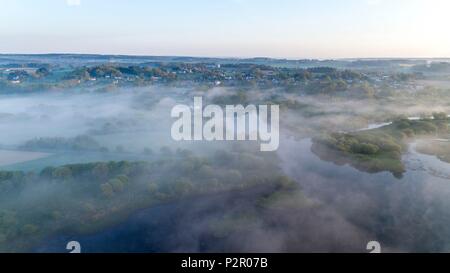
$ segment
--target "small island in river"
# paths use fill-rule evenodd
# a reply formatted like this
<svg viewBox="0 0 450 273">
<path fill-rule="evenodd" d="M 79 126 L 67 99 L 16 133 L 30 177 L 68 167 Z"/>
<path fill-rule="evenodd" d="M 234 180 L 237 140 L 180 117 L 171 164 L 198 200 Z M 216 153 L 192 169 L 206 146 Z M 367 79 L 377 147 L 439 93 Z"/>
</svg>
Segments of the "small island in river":
<svg viewBox="0 0 450 273">
<path fill-rule="evenodd" d="M 416 120 L 411 120 L 407 118 L 400 118 L 388 125 L 379 128 L 349 133 L 328 133 L 320 136 L 313 139 L 312 151 L 323 160 L 330 161 L 340 165 L 348 164 L 361 171 L 372 173 L 376 173 L 386 171 L 391 172 L 396 178 L 401 178 L 405 171 L 405 167 L 402 161 L 402 156 L 407 150 L 409 140 L 421 137 L 421 138 L 432 137 L 438 139 L 445 139 L 449 133 L 449 124 L 450 120 L 445 113 L 435 113 L 432 118 L 427 118 Z"/>
</svg>

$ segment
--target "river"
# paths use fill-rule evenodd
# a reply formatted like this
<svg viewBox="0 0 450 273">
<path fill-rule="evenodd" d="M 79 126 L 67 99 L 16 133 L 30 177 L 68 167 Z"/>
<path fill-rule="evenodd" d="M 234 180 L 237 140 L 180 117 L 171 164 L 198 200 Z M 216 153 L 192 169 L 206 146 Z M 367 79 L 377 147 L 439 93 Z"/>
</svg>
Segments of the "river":
<svg viewBox="0 0 450 273">
<path fill-rule="evenodd" d="M 450 169 L 448 164 L 440 161 L 436 157 L 420 154 L 415 149 L 416 143 L 411 143 L 409 152 L 402 157 L 406 167 L 406 172 L 402 178 L 396 178 L 389 172 L 371 174 L 359 171 L 348 165 L 340 166 L 321 160 L 311 152 L 311 139 L 297 140 L 293 138 L 283 138 L 278 152 L 284 172 L 299 182 L 306 196 L 318 203 L 333 216 L 313 229 L 305 231 L 307 238 L 318 238 L 308 243 L 308 248 L 304 251 L 345 251 L 349 250 L 343 240 L 354 238 L 379 241 L 384 252 L 450 252 Z M 70 235 L 63 235 L 51 238 L 34 250 L 38 252 L 65 252 L 65 243 L 71 240 L 77 240 L 83 245 L 86 252 L 159 252 L 188 251 L 210 251 L 207 245 L 199 246 L 197 241 L 202 235 L 201 228 L 176 221 L 182 212 L 205 204 L 205 200 L 197 200 L 187 204 L 182 202 L 151 208 L 137 212 L 122 224 L 91 235 L 82 236 Z M 329 235 L 331 228 L 336 232 L 326 240 L 336 240 L 332 250 L 319 238 Z M 267 247 L 265 251 L 277 251 L 280 249 Z M 301 223 L 294 232 L 301 232 Z M 365 251 L 365 246 L 361 246 L 361 252 Z M 197 215 L 199 221 L 206 221 Z M 378 128 L 376 124 L 368 128 Z"/>
</svg>

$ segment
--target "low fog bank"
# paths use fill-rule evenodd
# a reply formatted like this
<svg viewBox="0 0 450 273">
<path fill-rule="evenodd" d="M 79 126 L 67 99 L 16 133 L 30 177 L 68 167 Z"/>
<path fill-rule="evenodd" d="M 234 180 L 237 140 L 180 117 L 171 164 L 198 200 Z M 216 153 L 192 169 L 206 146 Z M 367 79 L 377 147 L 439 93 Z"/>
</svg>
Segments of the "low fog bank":
<svg viewBox="0 0 450 273">
<path fill-rule="evenodd" d="M 84 240 L 88 250 L 99 251 L 230 252 L 365 252 L 366 243 L 373 240 L 382 241 L 385 251 L 447 251 L 450 243 L 450 231 L 447 227 L 447 213 L 450 203 L 446 201 L 450 190 L 441 180 L 409 174 L 401 182 L 387 173 L 373 175 L 360 172 L 348 166 L 339 166 L 322 161 L 310 151 L 311 145 L 309 138 L 324 132 L 353 130 L 367 127 L 370 123 L 386 121 L 401 115 L 416 116 L 440 112 L 450 113 L 450 107 L 446 100 L 436 105 L 434 99 L 375 99 L 349 100 L 302 96 L 281 93 L 277 90 L 249 90 L 244 94 L 239 90 L 222 88 L 200 91 L 178 88 L 151 87 L 147 88 L 123 89 L 107 93 L 66 92 L 0 96 L 0 130 L 5 133 L 0 135 L 0 147 L 9 150 L 31 151 L 55 154 L 76 152 L 84 156 L 93 152 L 102 154 L 105 162 L 113 160 L 164 162 L 154 166 L 155 170 L 166 167 L 165 172 L 156 171 L 150 175 L 160 186 L 170 180 L 182 198 L 165 200 L 167 204 L 141 211 L 127 220 L 108 211 L 114 225 L 101 227 L 71 238 Z M 192 105 L 194 95 L 203 95 L 205 103 L 228 104 L 281 104 L 281 145 L 277 154 L 265 154 L 258 151 L 258 145 L 244 145 L 248 150 L 243 155 L 234 151 L 245 149 L 232 143 L 174 142 L 169 134 L 173 120 L 169 115 L 173 106 L 180 103 Z M 96 217 L 103 217 L 95 205 L 109 194 L 119 198 L 119 190 L 99 180 L 95 193 L 85 193 L 82 187 L 73 192 L 62 184 L 55 187 L 51 179 L 65 177 L 67 169 L 52 170 L 49 181 L 23 192 L 19 200 L 24 207 L 46 199 L 55 200 L 52 209 L 63 196 L 80 196 L 92 201 L 83 208 Z M 280 168 L 280 175 L 287 175 L 299 185 L 300 189 L 291 190 L 295 195 L 280 194 L 272 189 L 239 186 L 230 192 L 203 191 L 201 196 L 190 197 L 186 200 L 184 183 L 199 189 L 198 181 L 208 178 L 206 187 L 215 188 L 217 184 L 256 178 L 260 183 L 264 179 L 254 174 L 255 170 L 262 176 L 270 176 L 270 171 L 277 170 L 272 164 Z M 200 168 L 190 163 L 166 166 L 174 159 L 166 156 L 175 153 L 187 148 L 195 156 L 214 157 L 218 150 L 234 153 L 234 157 L 224 157 L 242 164 L 232 168 L 221 162 L 215 164 L 195 159 Z M 153 182 L 146 175 L 135 190 L 139 192 L 155 190 Z M 55 239 L 46 246 L 38 247 L 38 251 L 54 250 L 52 245 L 69 238 Z M 0 209 L 12 209 L 18 200 L 3 200 Z M 134 193 L 118 199 L 122 204 L 133 203 Z M 191 170 L 191 181 L 177 181 L 186 177 L 183 167 Z M 63 165 L 57 156 L 51 167 Z M 108 242 L 112 234 L 118 239 L 114 242 Z M 78 157 L 74 157 L 69 163 L 78 163 Z M 107 179 L 116 179 L 115 174 Z"/>
<path fill-rule="evenodd" d="M 109 92 L 81 92 L 73 91 L 36 93 L 25 95 L 0 95 L 0 130 L 9 133 L 0 135 L 0 144 L 4 146 L 19 146 L 25 142 L 34 138 L 45 138 L 60 137 L 71 138 L 82 135 L 92 136 L 114 150 L 118 144 L 133 151 L 141 150 L 150 144 L 154 146 L 175 145 L 170 136 L 170 127 L 174 120 L 170 116 L 171 108 L 179 103 L 192 105 L 194 96 L 203 96 L 205 104 L 257 104 L 279 104 L 282 110 L 281 115 L 282 133 L 296 136 L 309 137 L 324 131 L 340 131 L 348 129 L 364 128 L 370 123 L 387 121 L 399 116 L 429 116 L 434 112 L 450 112 L 450 102 L 442 101 L 437 105 L 435 99 L 418 101 L 414 98 L 398 100 L 387 98 L 382 100 L 368 99 L 355 100 L 350 99 L 303 96 L 283 93 L 277 89 L 260 91 L 256 90 L 241 91 L 229 88 L 215 88 L 204 91 L 197 91 L 189 89 L 162 87 L 150 87 L 146 88 L 120 89 Z"/>
<path fill-rule="evenodd" d="M 62 93 L 58 94 L 48 93 L 19 96 L 13 95 L 0 97 L 1 130 L 9 133 L 0 135 L 0 142 L 6 146 L 17 146 L 33 138 L 74 137 L 81 135 L 102 136 L 124 133 L 146 132 L 156 134 L 164 130 L 163 125 L 167 124 L 170 118 L 169 108 L 175 103 L 172 99 L 162 97 L 152 105 L 147 107 L 144 103 L 140 104 L 138 100 L 140 91 L 132 91 L 126 92 L 117 92 L 113 94 L 90 94 Z M 167 139 L 167 134 L 160 139 Z M 113 140 L 111 145 L 116 144 Z M 120 137 L 116 137 L 119 142 Z"/>
</svg>

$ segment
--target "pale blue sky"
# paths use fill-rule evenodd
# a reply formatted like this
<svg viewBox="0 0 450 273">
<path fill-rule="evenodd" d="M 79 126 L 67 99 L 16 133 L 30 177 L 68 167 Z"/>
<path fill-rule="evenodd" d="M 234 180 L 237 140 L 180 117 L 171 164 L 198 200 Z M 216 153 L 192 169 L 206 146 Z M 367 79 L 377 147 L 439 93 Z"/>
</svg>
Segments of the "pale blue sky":
<svg viewBox="0 0 450 273">
<path fill-rule="evenodd" d="M 154 55 L 171 55 L 252 57 L 259 56 L 297 58 L 394 57 L 450 57 L 450 15 L 450 1 L 444 0 L 233 0 L 0 0 L 0 53 L 88 53 Z"/>
</svg>

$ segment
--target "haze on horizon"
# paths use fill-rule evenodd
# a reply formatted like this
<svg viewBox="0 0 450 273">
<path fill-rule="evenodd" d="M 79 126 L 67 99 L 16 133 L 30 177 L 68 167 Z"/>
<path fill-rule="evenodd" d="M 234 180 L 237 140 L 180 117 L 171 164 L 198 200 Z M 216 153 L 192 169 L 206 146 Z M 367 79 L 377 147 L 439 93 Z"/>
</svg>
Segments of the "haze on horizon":
<svg viewBox="0 0 450 273">
<path fill-rule="evenodd" d="M 0 53 L 86 53 L 140 55 L 171 55 L 220 57 L 256 57 L 260 56 L 282 58 L 415 58 L 450 57 L 450 37 L 447 28 L 450 24 L 450 17 L 446 15 L 450 7 L 450 2 L 445 0 L 346 0 L 342 1 L 330 0 L 307 1 L 303 0 L 282 0 L 278 1 L 262 0 L 163 0 L 136 0 L 132 1 L 108 0 L 0 0 Z"/>
</svg>

